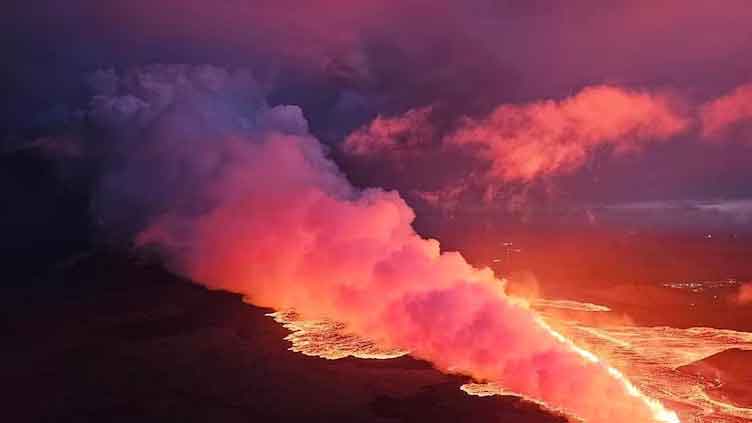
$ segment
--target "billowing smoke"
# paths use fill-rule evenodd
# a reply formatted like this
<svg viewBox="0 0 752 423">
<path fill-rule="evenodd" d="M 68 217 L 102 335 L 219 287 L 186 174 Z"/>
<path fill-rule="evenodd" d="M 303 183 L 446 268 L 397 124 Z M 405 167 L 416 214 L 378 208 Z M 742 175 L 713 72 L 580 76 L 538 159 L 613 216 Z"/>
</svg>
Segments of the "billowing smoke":
<svg viewBox="0 0 752 423">
<path fill-rule="evenodd" d="M 441 252 L 437 240 L 420 238 L 410 225 L 415 215 L 395 191 L 355 189 L 327 156 L 325 148 L 309 134 L 303 112 L 296 106 L 269 106 L 249 73 L 212 67 L 152 66 L 124 73 L 100 72 L 91 81 L 97 91 L 87 117 L 98 127 L 109 158 L 98 192 L 98 211 L 104 224 L 135 228 L 137 245 L 157 247 L 174 270 L 205 286 L 245 294 L 254 304 L 277 308 L 293 307 L 309 318 L 323 316 L 345 322 L 353 330 L 386 345 L 404 348 L 444 370 L 496 382 L 509 389 L 594 422 L 670 421 L 671 415 L 656 415 L 657 409 L 602 364 L 556 335 L 527 307 L 506 296 L 503 285 L 489 269 L 474 268 L 457 252 Z"/>
</svg>

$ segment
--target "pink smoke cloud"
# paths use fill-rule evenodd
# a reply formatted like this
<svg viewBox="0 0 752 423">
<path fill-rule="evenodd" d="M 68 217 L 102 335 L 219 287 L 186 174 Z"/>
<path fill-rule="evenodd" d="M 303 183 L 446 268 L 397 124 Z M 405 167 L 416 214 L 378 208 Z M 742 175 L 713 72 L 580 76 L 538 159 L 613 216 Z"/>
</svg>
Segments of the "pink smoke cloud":
<svg viewBox="0 0 752 423">
<path fill-rule="evenodd" d="M 700 116 L 702 127 L 702 135 L 706 137 L 714 137 L 721 136 L 740 124 L 752 122 L 752 84 L 744 84 L 735 88 L 732 92 L 712 100 L 702 105 L 700 109 Z"/>
<path fill-rule="evenodd" d="M 300 109 L 294 106 L 273 107 L 254 101 L 255 107 L 237 107 L 238 98 L 258 99 L 246 74 L 214 68 L 168 67 L 150 67 L 133 73 L 139 77 L 117 80 L 118 91 L 101 92 L 89 115 L 121 136 L 117 142 L 134 143 L 130 148 L 116 148 L 120 165 L 108 175 L 103 194 L 115 202 L 143 192 L 148 200 L 154 191 L 170 199 L 157 204 L 144 202 L 152 208 L 148 222 L 136 238 L 138 244 L 156 246 L 175 270 L 208 287 L 242 293 L 255 304 L 277 308 L 294 308 L 309 318 L 323 316 L 346 323 L 351 330 L 385 344 L 408 350 L 444 371 L 469 375 L 479 380 L 494 381 L 509 389 L 591 421 L 611 421 L 615 423 L 671 421 L 616 377 L 604 364 L 584 355 L 547 328 L 533 311 L 505 294 L 504 285 L 489 268 L 475 269 L 457 252 L 441 252 L 438 240 L 421 238 L 412 228 L 414 213 L 395 191 L 355 189 L 326 156 L 324 147 L 304 129 L 308 127 Z M 139 107 L 113 108 L 125 96 L 136 96 Z M 149 170 L 148 178 L 136 176 Z"/>
<path fill-rule="evenodd" d="M 456 146 L 473 148 L 475 153 L 490 164 L 487 176 L 492 180 L 504 182 L 531 182 L 547 176 L 569 173 L 583 166 L 592 155 L 602 149 L 607 148 L 615 154 L 621 154 L 638 151 L 651 143 L 666 140 L 687 130 L 690 122 L 674 107 L 670 96 L 626 89 L 613 86 L 590 86 L 573 96 L 559 101 L 548 100 L 519 105 L 501 105 L 486 117 L 478 119 L 466 118 L 456 132 L 447 137 L 446 142 Z"/>
</svg>

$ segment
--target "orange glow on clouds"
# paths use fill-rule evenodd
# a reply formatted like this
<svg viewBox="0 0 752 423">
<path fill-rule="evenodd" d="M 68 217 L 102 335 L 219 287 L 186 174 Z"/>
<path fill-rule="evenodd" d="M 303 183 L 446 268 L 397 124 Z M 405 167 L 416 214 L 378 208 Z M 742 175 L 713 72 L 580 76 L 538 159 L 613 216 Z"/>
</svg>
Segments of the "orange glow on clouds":
<svg viewBox="0 0 752 423">
<path fill-rule="evenodd" d="M 490 162 L 489 177 L 504 182 L 524 182 L 551 175 L 570 172 L 582 166 L 591 154 L 601 147 L 610 147 L 616 154 L 639 150 L 651 142 L 665 140 L 686 130 L 688 123 L 672 106 L 670 99 L 666 96 L 608 86 L 593 86 L 584 89 L 574 96 L 559 101 L 547 100 L 521 105 L 501 105 L 485 118 L 465 120 L 459 130 L 447 138 L 449 143 L 462 146 L 467 145 L 478 147 L 478 154 Z"/>
</svg>

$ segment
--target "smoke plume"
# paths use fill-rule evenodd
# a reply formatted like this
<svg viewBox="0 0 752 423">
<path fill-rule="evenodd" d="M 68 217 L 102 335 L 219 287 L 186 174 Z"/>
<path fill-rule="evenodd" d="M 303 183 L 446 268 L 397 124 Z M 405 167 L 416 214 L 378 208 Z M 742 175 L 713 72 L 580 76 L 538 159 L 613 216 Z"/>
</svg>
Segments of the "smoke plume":
<svg viewBox="0 0 752 423">
<path fill-rule="evenodd" d="M 444 370 L 498 383 L 509 389 L 591 421 L 611 421 L 617 423 L 659 421 L 655 407 L 613 375 L 605 365 L 579 351 L 545 326 L 535 313 L 506 295 L 503 284 L 489 269 L 474 268 L 457 252 L 441 252 L 438 241 L 419 237 L 410 225 L 415 215 L 396 192 L 377 189 L 356 190 L 328 157 L 324 147 L 308 133 L 306 120 L 298 106 L 269 106 L 249 73 L 216 68 L 171 65 L 140 68 L 121 75 L 101 71 L 91 81 L 97 91 L 87 115 L 109 141 L 108 166 L 100 186 L 97 209 L 106 224 L 132 224 L 137 244 L 157 247 L 173 269 L 210 288 L 242 293 L 255 304 L 279 309 L 292 307 L 305 316 L 330 318 L 345 322 L 356 333 L 365 334 L 383 344 L 406 349 Z"/>
</svg>

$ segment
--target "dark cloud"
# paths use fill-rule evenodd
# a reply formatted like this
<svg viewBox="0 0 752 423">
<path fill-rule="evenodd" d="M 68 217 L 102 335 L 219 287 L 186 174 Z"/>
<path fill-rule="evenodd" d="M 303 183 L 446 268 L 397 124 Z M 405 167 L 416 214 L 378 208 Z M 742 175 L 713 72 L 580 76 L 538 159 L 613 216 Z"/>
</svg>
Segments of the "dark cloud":
<svg viewBox="0 0 752 423">
<path fill-rule="evenodd" d="M 688 8 L 684 2 L 581 2 L 565 6 L 546 2 L 512 1 L 430 2 L 422 0 L 375 2 L 316 1 L 312 2 L 234 0 L 211 5 L 199 0 L 116 3 L 79 0 L 64 3 L 44 1 L 31 5 L 5 5 L 0 18 L 6 35 L 0 43 L 7 65 L 0 75 L 7 94 L 2 99 L 3 144 L 20 145 L 55 134 L 78 118 L 78 111 L 88 107 L 88 86 L 81 76 L 101 68 L 119 70 L 150 63 L 206 63 L 249 69 L 271 105 L 295 104 L 301 107 L 311 130 L 326 144 L 336 145 L 377 116 L 399 116 L 408 111 L 432 107 L 431 120 L 440 135 L 462 116 L 483 120 L 496 106 L 568 98 L 586 86 L 609 84 L 632 90 L 674 89 L 694 104 L 713 100 L 750 79 L 752 64 L 747 60 L 752 32 L 747 23 L 752 17 L 745 1 L 712 2 L 698 1 Z M 657 198 L 745 197 L 752 194 L 743 183 L 748 177 L 747 146 L 698 146 L 674 140 L 644 151 L 637 160 L 604 161 L 599 151 L 580 170 L 557 180 L 555 192 L 567 202 L 636 201 Z M 474 182 L 475 175 L 489 170 L 463 156 L 437 162 L 435 151 L 413 166 L 362 162 L 334 151 L 334 157 L 357 185 L 383 185 L 417 193 L 454 192 L 453 187 Z M 139 104 L 120 97 L 108 107 L 125 112 Z M 481 202 L 486 193 L 482 188 L 477 195 L 462 202 Z M 537 197 L 529 192 L 514 191 L 513 198 Z M 630 187 L 635 184 L 645 187 L 642 198 Z M 699 166 L 716 177 L 700 178 Z M 100 92 L 107 83 L 105 78 L 97 82 Z M 462 170 L 468 165 L 474 166 L 474 172 Z"/>
</svg>

